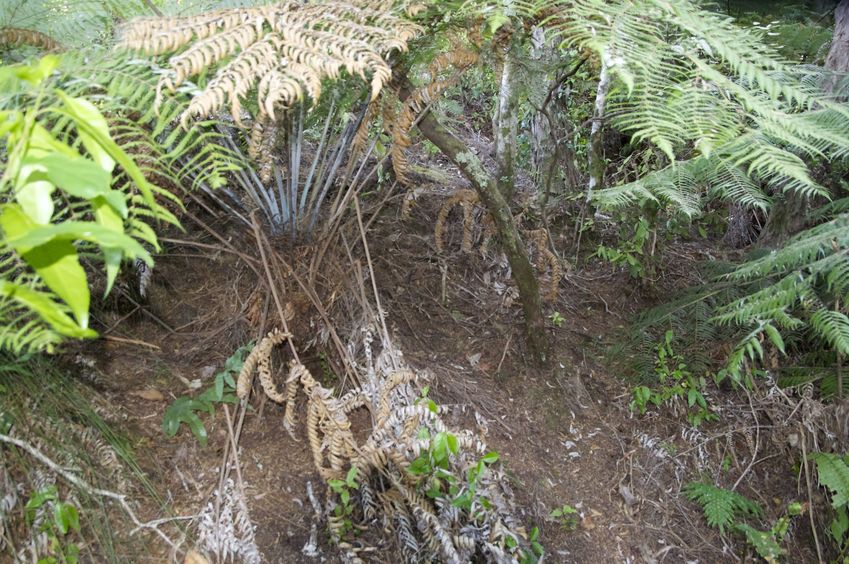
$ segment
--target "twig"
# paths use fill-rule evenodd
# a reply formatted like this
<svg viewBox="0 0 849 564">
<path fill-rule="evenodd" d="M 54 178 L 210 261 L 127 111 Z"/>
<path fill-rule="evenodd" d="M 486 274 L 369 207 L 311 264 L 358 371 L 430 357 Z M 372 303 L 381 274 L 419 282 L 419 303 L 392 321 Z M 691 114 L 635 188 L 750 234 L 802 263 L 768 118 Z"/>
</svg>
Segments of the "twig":
<svg viewBox="0 0 849 564">
<path fill-rule="evenodd" d="M 497 375 L 500 371 L 507 354 L 512 339 L 513 333 L 511 332 L 508 336 L 501 358 L 496 370 Z"/>
<path fill-rule="evenodd" d="M 281 302 L 275 285 L 265 250 L 265 241 L 256 219 L 256 211 L 251 213 L 251 219 L 257 245 L 270 290 L 275 303 L 284 332 L 290 333 Z M 286 340 L 296 362 L 300 363 L 299 357 L 291 338 Z"/>
<path fill-rule="evenodd" d="M 162 17 L 163 13 L 161 12 L 157 6 L 152 3 L 152 0 L 142 0 L 145 5 L 158 17 Z"/>
<path fill-rule="evenodd" d="M 139 340 L 135 339 L 124 338 L 111 335 L 105 335 L 102 337 L 106 340 L 128 344 L 132 344 L 147 347 L 156 350 L 160 350 L 159 346 Z"/>
<path fill-rule="evenodd" d="M 175 544 L 167 535 L 158 529 L 158 525 L 163 523 L 162 519 L 143 523 L 138 518 L 126 500 L 126 496 L 107 490 L 94 487 L 84 480 L 65 470 L 33 446 L 26 442 L 4 434 L 0 432 L 0 441 L 13 445 L 25 451 L 55 473 L 74 485 L 90 494 L 111 499 L 119 503 L 136 527 L 131 531 L 131 535 L 141 529 L 150 529 L 162 538 L 170 547 L 174 548 Z M 172 518 L 164 522 L 176 519 Z M 187 519 L 194 517 L 183 517 Z"/>
<path fill-rule="evenodd" d="M 377 314 L 380 321 L 386 343 L 391 345 L 391 339 L 385 321 L 385 313 L 381 305 L 380 299 L 377 286 L 374 265 L 371 259 L 369 247 L 367 242 L 365 229 L 363 225 L 361 211 L 359 203 L 359 199 L 356 195 L 353 199 L 355 208 L 358 226 L 359 228 L 367 262 L 369 269 L 369 275 L 374 295 Z"/>
<path fill-rule="evenodd" d="M 129 295 L 126 291 L 121 290 L 122 296 L 132 303 L 132 304 L 140 309 L 141 313 L 151 318 L 155 322 L 171 334 L 175 333 L 174 329 L 169 325 L 157 316 L 151 312 L 146 309 Z"/>
<path fill-rule="evenodd" d="M 245 497 L 244 484 L 242 479 L 236 439 L 231 419 L 229 409 L 226 403 L 223 404 L 225 415 L 225 419 L 227 426 L 229 440 L 235 466 L 240 492 L 243 497 Z"/>
<path fill-rule="evenodd" d="M 109 333 L 115 329 L 121 323 L 141 308 L 137 306 L 132 310 L 123 316 L 116 321 L 109 327 L 102 332 L 104 336 Z"/>
</svg>

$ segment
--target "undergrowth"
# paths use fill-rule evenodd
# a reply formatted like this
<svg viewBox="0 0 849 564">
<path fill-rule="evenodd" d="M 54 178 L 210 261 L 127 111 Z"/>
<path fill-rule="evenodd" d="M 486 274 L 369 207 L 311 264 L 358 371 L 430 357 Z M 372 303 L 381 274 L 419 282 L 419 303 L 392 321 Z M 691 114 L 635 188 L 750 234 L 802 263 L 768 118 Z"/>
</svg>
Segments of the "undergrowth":
<svg viewBox="0 0 849 564">
<path fill-rule="evenodd" d="M 97 487 L 126 494 L 140 494 L 161 508 L 163 502 L 152 485 L 148 476 L 139 466 L 129 437 L 120 433 L 106 419 L 114 418 L 113 407 L 86 384 L 71 377 L 51 360 L 37 356 L 25 360 L 10 360 L 4 357 L 0 363 L 0 434 L 23 438 L 56 462 Z M 0 533 L 0 553 L 13 559 L 72 562 L 77 552 L 80 561 L 122 562 L 143 548 L 145 540 L 127 536 L 132 526 L 104 502 L 103 498 L 69 485 L 46 467 L 15 447 L 0 443 Z"/>
</svg>

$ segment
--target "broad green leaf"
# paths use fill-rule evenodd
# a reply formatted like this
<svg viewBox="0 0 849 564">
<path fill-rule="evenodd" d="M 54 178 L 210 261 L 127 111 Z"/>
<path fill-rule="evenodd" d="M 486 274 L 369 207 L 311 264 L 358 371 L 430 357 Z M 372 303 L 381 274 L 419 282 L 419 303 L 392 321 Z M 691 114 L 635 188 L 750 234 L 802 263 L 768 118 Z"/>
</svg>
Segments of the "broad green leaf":
<svg viewBox="0 0 849 564">
<path fill-rule="evenodd" d="M 83 158 L 78 152 L 68 145 L 54 138 L 52 134 L 40 124 L 36 123 L 31 130 L 28 142 L 27 158 L 34 158 L 44 157 L 53 153 L 59 153 L 71 158 Z"/>
<path fill-rule="evenodd" d="M 98 143 L 104 150 L 127 174 L 131 178 L 142 194 L 146 202 L 151 206 L 155 205 L 152 188 L 139 167 L 120 147 L 109 135 L 102 132 L 96 127 L 85 122 L 85 117 L 79 114 L 75 108 L 66 106 L 65 111 L 58 112 L 75 119 L 79 133 L 88 135 L 93 141 Z"/>
<path fill-rule="evenodd" d="M 43 506 L 46 502 L 56 500 L 58 497 L 56 486 L 52 486 L 34 493 L 27 502 L 24 510 L 35 510 Z"/>
<path fill-rule="evenodd" d="M 52 196 L 55 186 L 50 182 L 43 180 L 37 180 L 26 184 L 15 192 L 15 198 L 18 203 L 26 214 L 37 224 L 45 224 L 49 223 L 54 211 L 54 204 Z"/>
<path fill-rule="evenodd" d="M 25 242 L 27 234 L 42 229 L 50 229 L 54 226 L 38 227 L 17 205 L 7 205 L 0 216 L 0 225 L 7 237 L 7 241 L 36 272 L 45 284 L 71 308 L 79 326 L 84 329 L 88 327 L 90 294 L 85 272 L 79 262 L 76 250 L 70 241 L 59 239 L 53 239 L 37 245 L 30 245 Z"/>
<path fill-rule="evenodd" d="M 449 450 L 452 454 L 457 454 L 459 450 L 459 442 L 457 438 L 454 434 L 448 433 L 446 436 L 446 443 Z"/>
<path fill-rule="evenodd" d="M 492 464 L 498 461 L 499 457 L 498 453 L 494 452 L 489 452 L 481 459 L 484 463 L 488 464 Z"/>
<path fill-rule="evenodd" d="M 27 167 L 40 171 L 54 184 L 73 196 L 89 200 L 99 196 L 105 196 L 110 193 L 111 175 L 91 160 L 81 157 L 73 158 L 56 152 L 37 158 L 25 158 L 23 162 L 22 171 Z M 116 198 L 113 196 L 108 198 L 110 205 L 115 205 L 118 212 L 125 216 L 127 212 L 126 203 L 123 197 Z"/>
<path fill-rule="evenodd" d="M 46 78 L 50 76 L 59 64 L 59 58 L 54 55 L 46 55 L 40 59 L 36 65 L 29 66 L 25 65 L 17 66 L 12 67 L 12 72 L 16 77 L 33 85 L 37 85 Z"/>
<path fill-rule="evenodd" d="M 92 202 L 96 221 L 104 227 L 113 231 L 123 233 L 123 220 L 116 212 L 113 207 L 106 203 L 105 197 L 97 197 Z M 103 252 L 105 265 L 107 276 L 107 282 L 104 296 L 108 295 L 112 287 L 118 273 L 123 256 L 123 252 L 121 248 L 109 247 L 103 247 Z"/>
<path fill-rule="evenodd" d="M 136 241 L 125 234 L 116 232 L 92 222 L 80 222 L 68 221 L 59 224 L 36 227 L 28 232 L 17 235 L 10 235 L 7 231 L 7 243 L 15 248 L 20 247 L 32 248 L 45 244 L 53 240 L 82 240 L 97 244 L 103 248 L 120 248 L 128 258 L 142 258 L 147 264 L 152 264 L 152 259 L 147 251 Z"/>
<path fill-rule="evenodd" d="M 71 529 L 79 531 L 79 516 L 75 507 L 68 503 L 58 502 L 54 504 L 54 523 L 57 529 L 62 535 L 66 535 Z"/>
<path fill-rule="evenodd" d="M 168 408 L 163 418 L 162 428 L 166 435 L 170 437 L 175 436 L 179 429 L 181 423 L 186 423 L 194 435 L 202 446 L 206 445 L 208 437 L 207 432 L 201 420 L 194 411 L 196 404 L 192 398 L 186 397 L 181 397 L 174 401 Z"/>
<path fill-rule="evenodd" d="M 111 138 L 107 121 L 95 106 L 90 102 L 84 99 L 71 97 L 58 89 L 56 93 L 79 125 L 79 120 L 85 120 L 85 123 L 107 137 Z M 101 144 L 87 132 L 79 130 L 80 139 L 88 152 L 103 170 L 111 173 L 116 165 L 115 161 Z"/>
</svg>

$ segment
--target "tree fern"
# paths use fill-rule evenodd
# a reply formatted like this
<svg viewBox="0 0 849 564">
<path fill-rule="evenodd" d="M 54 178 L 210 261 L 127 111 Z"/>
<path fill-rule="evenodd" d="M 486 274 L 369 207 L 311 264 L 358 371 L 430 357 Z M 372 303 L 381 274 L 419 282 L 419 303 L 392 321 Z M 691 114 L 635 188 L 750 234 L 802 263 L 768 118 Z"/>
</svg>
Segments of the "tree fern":
<svg viewBox="0 0 849 564">
<path fill-rule="evenodd" d="M 842 158 L 849 149 L 849 110 L 833 102 L 819 90 L 813 67 L 798 69 L 779 59 L 757 36 L 735 26 L 729 19 L 701 10 L 685 0 L 631 0 L 627 1 L 577 0 L 553 21 L 562 33 L 565 45 L 588 48 L 598 53 L 620 85 L 612 92 L 608 110 L 612 126 L 632 135 L 634 141 L 649 141 L 668 155 L 669 167 L 631 183 L 594 194 L 601 205 L 618 205 L 655 196 L 690 214 L 704 195 L 717 196 L 761 208 L 769 201 L 763 191 L 794 192 L 810 195 L 826 193 L 811 176 L 804 158 Z"/>
<path fill-rule="evenodd" d="M 758 516 L 762 514 L 760 506 L 751 500 L 735 492 L 704 483 L 693 482 L 688 484 L 683 491 L 688 499 L 695 501 L 702 507 L 705 516 L 709 525 L 714 527 L 718 527 L 721 533 L 725 533 L 726 528 L 731 527 L 740 516 Z"/>
</svg>

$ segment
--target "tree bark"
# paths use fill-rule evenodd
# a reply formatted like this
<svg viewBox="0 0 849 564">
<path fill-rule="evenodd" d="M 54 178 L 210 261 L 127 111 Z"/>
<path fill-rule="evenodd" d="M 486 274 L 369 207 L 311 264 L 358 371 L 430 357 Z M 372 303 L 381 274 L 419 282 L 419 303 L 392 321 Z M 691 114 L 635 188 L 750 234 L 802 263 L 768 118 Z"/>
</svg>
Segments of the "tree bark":
<svg viewBox="0 0 849 564">
<path fill-rule="evenodd" d="M 841 99 L 846 97 L 845 88 L 840 92 L 835 92 L 849 70 L 849 0 L 841 0 L 835 9 L 835 19 L 834 32 L 831 46 L 824 67 L 832 73 L 824 80 L 823 87 L 827 92 L 838 95 Z"/>
<path fill-rule="evenodd" d="M 495 140 L 496 178 L 496 186 L 506 201 L 510 201 L 514 192 L 514 167 L 518 126 L 517 113 L 517 92 L 514 82 L 514 58 L 509 45 L 504 51 L 499 94 L 496 115 L 496 125 L 494 133 Z"/>
<path fill-rule="evenodd" d="M 503 248 L 507 256 L 518 291 L 524 314 L 527 344 L 534 361 L 539 364 L 545 364 L 548 358 L 549 348 L 537 277 L 515 224 L 508 201 L 495 182 L 485 171 L 479 159 L 464 145 L 462 141 L 440 123 L 433 114 L 429 113 L 419 121 L 418 127 L 422 134 L 445 154 L 471 182 L 494 220 Z"/>
<path fill-rule="evenodd" d="M 586 200 L 590 202 L 594 190 L 601 189 L 606 165 L 603 153 L 603 135 L 602 120 L 604 115 L 607 96 L 609 92 L 611 84 L 608 61 L 610 55 L 606 48 L 602 56 L 600 76 L 594 106 L 594 117 L 589 138 L 588 157 L 589 181 L 588 180 Z"/>
</svg>

